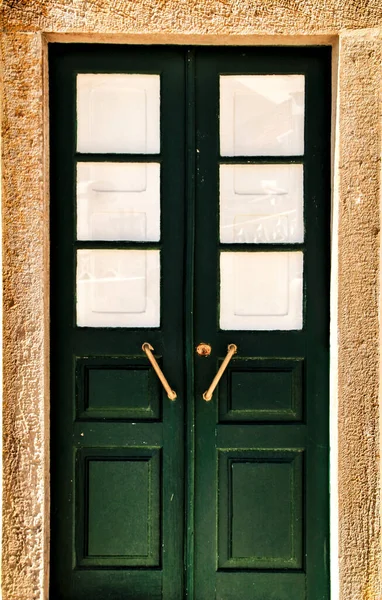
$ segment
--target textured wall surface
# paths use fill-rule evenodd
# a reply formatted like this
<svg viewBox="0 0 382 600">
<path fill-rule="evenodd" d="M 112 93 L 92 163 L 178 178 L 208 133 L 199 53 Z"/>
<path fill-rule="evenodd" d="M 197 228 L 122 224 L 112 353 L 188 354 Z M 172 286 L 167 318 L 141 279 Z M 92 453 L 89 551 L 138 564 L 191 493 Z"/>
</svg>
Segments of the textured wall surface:
<svg viewBox="0 0 382 600">
<path fill-rule="evenodd" d="M 380 219 L 380 204 L 381 100 L 380 96 L 381 78 L 381 38 L 350 36 L 344 35 L 340 45 L 339 86 L 339 162 L 338 166 L 339 236 L 339 310 L 338 314 L 339 334 L 338 386 L 339 400 L 339 461 L 340 539 L 342 598 L 378 600 L 382 597 L 379 578 L 381 570 L 379 508 L 380 483 L 379 476 L 379 350 L 378 315 Z"/>
<path fill-rule="evenodd" d="M 3 600 L 42 600 L 47 597 L 49 528 L 49 450 L 48 263 L 47 258 L 48 224 L 46 116 L 46 69 L 45 52 L 47 39 L 151 43 L 305 43 L 340 41 L 336 110 L 336 151 L 334 157 L 334 205 L 338 214 L 338 251 L 333 254 L 338 274 L 338 389 L 333 390 L 334 401 L 338 395 L 338 455 L 340 600 L 381 600 L 380 489 L 379 335 L 378 310 L 379 301 L 381 104 L 382 58 L 382 5 L 380 0 L 10 0 L 3 0 L 1 11 L 2 49 L 2 136 L 4 252 L 4 415 L 3 434 L 4 456 L 3 491 Z"/>
<path fill-rule="evenodd" d="M 381 0 L 113 0 L 3 0 L 4 20 L 8 31 L 112 32 L 159 33 L 234 34 L 280 34 L 335 33 L 342 29 L 357 29 L 377 26 L 381 24 L 382 16 Z"/>
<path fill-rule="evenodd" d="M 45 201 L 43 186 L 43 124 L 41 83 L 42 79 L 42 52 L 41 35 L 3 36 L 2 49 L 4 60 L 3 84 L 6 94 L 3 100 L 3 128 L 2 132 L 3 174 L 2 202 L 3 206 L 4 324 L 4 382 L 3 437 L 4 458 L 3 501 L 3 556 L 4 560 L 3 581 L 3 598 L 34 599 L 41 598 L 43 570 L 37 566 L 43 563 L 44 542 L 45 478 L 45 380 L 46 365 L 44 342 L 46 332 L 44 270 Z"/>
</svg>

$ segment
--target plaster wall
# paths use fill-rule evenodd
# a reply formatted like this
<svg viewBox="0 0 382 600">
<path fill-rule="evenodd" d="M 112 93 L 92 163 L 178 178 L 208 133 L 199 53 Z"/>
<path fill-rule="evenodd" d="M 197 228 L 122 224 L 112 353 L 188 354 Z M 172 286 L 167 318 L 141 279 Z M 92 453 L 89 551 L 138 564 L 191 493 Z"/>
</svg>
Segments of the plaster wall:
<svg viewBox="0 0 382 600">
<path fill-rule="evenodd" d="M 2 175 L 4 320 L 3 497 L 2 600 L 44 600 L 48 594 L 49 511 L 49 344 L 48 249 L 49 229 L 46 48 L 49 40 L 128 43 L 231 44 L 299 44 L 332 43 L 338 60 L 338 72 L 335 68 L 335 100 L 333 114 L 333 204 L 335 218 L 333 222 L 332 385 L 333 419 L 333 490 L 338 489 L 338 506 L 333 503 L 332 515 L 338 528 L 338 597 L 342 600 L 382 600 L 380 470 L 379 282 L 380 258 L 382 7 L 379 0 L 118 0 L 4 0 L 0 11 L 2 67 Z"/>
</svg>

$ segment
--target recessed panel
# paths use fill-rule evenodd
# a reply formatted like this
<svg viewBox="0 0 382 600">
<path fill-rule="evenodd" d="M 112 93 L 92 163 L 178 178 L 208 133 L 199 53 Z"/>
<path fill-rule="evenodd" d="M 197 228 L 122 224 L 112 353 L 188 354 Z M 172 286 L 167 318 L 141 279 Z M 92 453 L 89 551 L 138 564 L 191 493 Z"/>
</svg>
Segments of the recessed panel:
<svg viewBox="0 0 382 600">
<path fill-rule="evenodd" d="M 131 420 L 137 421 L 156 420 L 160 419 L 161 391 L 155 372 L 145 359 L 136 358 L 101 357 L 77 359 L 76 371 L 77 383 L 77 418 L 81 420 Z"/>
<path fill-rule="evenodd" d="M 149 490 L 149 461 L 128 461 L 92 460 L 88 462 L 89 489 L 89 506 L 88 556 L 147 556 L 149 547 L 148 540 Z"/>
<path fill-rule="evenodd" d="M 77 255 L 77 326 L 85 327 L 158 327 L 160 322 L 160 252 L 155 250 L 78 250 Z"/>
<path fill-rule="evenodd" d="M 220 77 L 220 151 L 222 156 L 251 156 L 302 155 L 304 151 L 304 75 L 225 75 Z"/>
<path fill-rule="evenodd" d="M 304 238 L 303 207 L 303 168 L 301 164 L 281 165 L 271 165 L 220 165 L 220 241 L 224 243 L 287 243 L 302 242 Z"/>
<path fill-rule="evenodd" d="M 77 240 L 115 240 L 138 241 L 158 241 L 160 237 L 160 165 L 155 163 L 148 164 L 142 163 L 78 163 L 77 168 Z"/>
<path fill-rule="evenodd" d="M 122 74 L 98 74 L 88 73 L 77 75 L 77 151 L 91 153 L 158 153 L 160 148 L 160 75 Z"/>
<path fill-rule="evenodd" d="M 285 450 L 254 450 L 256 451 L 220 452 L 219 469 L 219 567 L 227 569 L 302 569 L 303 527 L 303 508 L 302 499 L 303 481 L 302 458 L 301 452 Z"/>
<path fill-rule="evenodd" d="M 222 252 L 220 256 L 220 328 L 224 330 L 290 330 L 302 328 L 303 290 L 303 252 Z"/>
<path fill-rule="evenodd" d="M 219 415 L 220 421 L 241 421 L 245 422 L 260 421 L 296 421 L 301 420 L 303 412 L 303 360 L 295 360 L 278 359 L 270 360 L 258 359 L 242 360 L 236 357 L 228 367 L 220 385 L 219 398 Z"/>
<path fill-rule="evenodd" d="M 281 570 L 270 573 L 266 570 L 262 571 L 249 571 L 221 570 L 216 575 L 216 598 L 227 600 L 257 600 L 257 598 L 264 600 L 307 600 L 307 578 L 305 572 L 299 571 Z M 270 589 L 275 590 L 275 594 L 270 595 Z M 270 586 L 270 574 L 272 583 Z M 256 589 L 256 595 L 253 594 Z"/>
<path fill-rule="evenodd" d="M 83 556 L 77 556 L 79 566 L 106 566 L 110 567 L 127 566 L 133 567 L 158 566 L 160 558 L 160 543 L 159 516 L 160 496 L 159 449 L 130 448 L 125 450 L 93 449 L 83 449 L 83 464 L 79 471 L 78 484 L 80 488 L 77 492 L 79 499 L 83 493 L 84 505 L 78 504 L 77 523 L 78 550 L 83 547 Z"/>
</svg>

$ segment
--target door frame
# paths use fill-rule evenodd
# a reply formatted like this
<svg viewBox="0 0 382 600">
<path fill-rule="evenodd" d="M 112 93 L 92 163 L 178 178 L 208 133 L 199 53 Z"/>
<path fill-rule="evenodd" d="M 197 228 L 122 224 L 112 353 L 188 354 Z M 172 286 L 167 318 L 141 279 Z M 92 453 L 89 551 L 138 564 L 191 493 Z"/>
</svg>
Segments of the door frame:
<svg viewBox="0 0 382 600">
<path fill-rule="evenodd" d="M 375 598 L 381 587 L 379 496 L 379 346 L 378 299 L 375 293 L 379 263 L 379 202 L 380 178 L 378 162 L 379 140 L 371 131 L 381 131 L 378 117 L 377 80 L 381 43 L 377 35 L 356 32 L 342 35 L 337 64 L 337 40 L 311 37 L 288 39 L 293 44 L 333 43 L 333 155 L 331 330 L 331 545 L 332 598 Z M 3 241 L 4 297 L 4 377 L 3 550 L 3 600 L 46 598 L 49 548 L 49 373 L 48 239 L 48 194 L 47 97 L 41 96 L 46 88 L 46 46 L 48 40 L 70 41 L 64 37 L 24 34 L 5 35 L 4 54 L 4 91 L 3 120 L 7 126 L 3 139 L 3 203 L 4 225 Z M 273 37 L 247 39 L 243 35 L 240 44 L 276 43 Z M 115 39 L 127 43 L 151 43 L 144 35 Z M 351 95 L 361 67 L 366 74 L 355 95 Z M 214 44 L 237 43 L 237 39 L 216 36 Z M 170 43 L 169 36 L 164 35 L 154 43 Z M 16 73 L 19 77 L 24 94 L 14 82 Z M 186 35 L 176 43 L 191 44 Z M 353 158 L 359 155 L 363 158 L 362 168 Z M 86 41 L 106 41 L 101 37 L 90 37 Z M 198 37 L 198 43 L 212 40 Z M 338 555 L 344 558 L 340 570 Z M 39 492 L 30 494 L 31 487 Z"/>
</svg>

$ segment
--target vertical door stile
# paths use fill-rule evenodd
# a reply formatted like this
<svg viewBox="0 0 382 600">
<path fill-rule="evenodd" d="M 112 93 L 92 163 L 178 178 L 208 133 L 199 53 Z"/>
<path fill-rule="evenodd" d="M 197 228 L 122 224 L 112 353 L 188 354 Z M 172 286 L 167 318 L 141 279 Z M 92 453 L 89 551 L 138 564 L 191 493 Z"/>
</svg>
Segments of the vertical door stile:
<svg viewBox="0 0 382 600">
<path fill-rule="evenodd" d="M 196 55 L 196 119 L 198 164 L 196 198 L 195 249 L 195 328 L 196 341 L 209 343 L 212 348 L 211 354 L 205 358 L 194 353 L 195 369 L 196 452 L 195 460 L 195 600 L 205 600 L 216 597 L 217 520 L 216 505 L 219 492 L 218 487 L 216 463 L 216 446 L 215 429 L 217 414 L 216 399 L 208 403 L 203 400 L 202 395 L 209 385 L 219 365 L 219 358 L 224 355 L 224 343 L 217 338 L 218 282 L 218 214 L 217 210 L 219 145 L 218 79 L 216 75 L 216 51 L 207 52 L 199 48 Z"/>
<path fill-rule="evenodd" d="M 184 54 L 181 50 L 162 47 L 163 58 L 158 57 L 158 69 L 161 75 L 161 140 L 163 147 L 162 165 L 163 173 L 161 199 L 163 209 L 161 222 L 162 236 L 163 269 L 161 285 L 164 293 L 162 314 L 163 322 L 163 363 L 166 375 L 178 394 L 175 402 L 163 401 L 163 457 L 162 474 L 163 480 L 162 499 L 163 505 L 162 530 L 163 534 L 162 597 L 171 600 L 177 600 L 184 589 L 184 467 L 185 454 L 184 441 L 184 418 L 186 407 L 184 341 L 184 305 L 183 286 L 185 205 L 182 201 L 185 185 L 184 149 L 186 141 L 185 118 L 185 85 Z M 177 388 L 172 382 L 177 380 Z"/>
<path fill-rule="evenodd" d="M 195 240 L 195 182 L 198 157 L 195 134 L 195 50 L 191 48 L 186 51 L 185 56 L 186 80 L 186 142 L 185 149 L 186 171 L 185 203 L 186 207 L 185 236 L 184 292 L 185 296 L 185 332 L 186 388 L 185 401 L 187 405 L 186 410 L 185 445 L 186 449 L 185 506 L 185 542 L 184 546 L 185 572 L 185 597 L 190 600 L 194 600 L 194 520 L 195 476 L 195 404 L 193 400 L 195 396 L 194 381 L 194 349 L 195 345 L 194 332 L 194 264 Z"/>
</svg>

